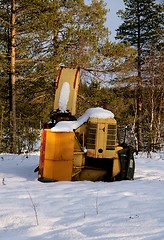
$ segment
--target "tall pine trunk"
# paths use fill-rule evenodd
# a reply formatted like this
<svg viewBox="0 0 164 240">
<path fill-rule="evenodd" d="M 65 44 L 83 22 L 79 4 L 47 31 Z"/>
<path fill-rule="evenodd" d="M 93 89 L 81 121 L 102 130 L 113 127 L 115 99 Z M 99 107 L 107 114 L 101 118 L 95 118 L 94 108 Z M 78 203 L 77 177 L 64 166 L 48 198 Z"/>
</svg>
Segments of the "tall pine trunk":
<svg viewBox="0 0 164 240">
<path fill-rule="evenodd" d="M 16 41 L 16 25 L 15 27 L 16 19 L 16 0 L 11 0 L 11 41 L 11 52 L 10 57 L 11 55 L 10 75 L 11 93 L 10 100 L 11 98 L 10 116 L 10 121 L 11 145 L 11 151 L 14 153 L 16 153 L 16 90 L 15 86 L 16 78 L 15 72 L 16 54 L 16 45 L 15 47 Z"/>
</svg>

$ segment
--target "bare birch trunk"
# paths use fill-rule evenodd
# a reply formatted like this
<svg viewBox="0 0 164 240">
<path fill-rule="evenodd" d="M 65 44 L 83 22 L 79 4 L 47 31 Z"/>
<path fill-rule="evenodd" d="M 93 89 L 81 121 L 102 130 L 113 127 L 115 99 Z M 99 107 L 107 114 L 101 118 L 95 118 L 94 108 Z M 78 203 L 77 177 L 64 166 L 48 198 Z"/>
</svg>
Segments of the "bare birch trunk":
<svg viewBox="0 0 164 240">
<path fill-rule="evenodd" d="M 152 77 L 151 86 L 151 114 L 150 129 L 150 134 L 149 132 L 150 137 L 149 141 L 150 147 L 149 151 L 153 150 L 151 149 L 153 145 L 153 135 L 154 121 L 154 91 L 155 87 L 154 82 L 154 77 Z"/>
</svg>

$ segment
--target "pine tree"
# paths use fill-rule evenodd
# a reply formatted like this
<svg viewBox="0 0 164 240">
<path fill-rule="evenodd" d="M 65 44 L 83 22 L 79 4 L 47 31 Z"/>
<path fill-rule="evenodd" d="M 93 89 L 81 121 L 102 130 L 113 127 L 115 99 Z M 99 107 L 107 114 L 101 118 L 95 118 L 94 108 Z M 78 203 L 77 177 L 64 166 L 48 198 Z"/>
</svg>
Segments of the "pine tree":
<svg viewBox="0 0 164 240">
<path fill-rule="evenodd" d="M 118 13 L 124 22 L 120 26 L 117 30 L 117 39 L 119 39 L 125 43 L 129 43 L 137 49 L 137 56 L 136 60 L 137 64 L 137 92 L 136 96 L 137 100 L 137 131 L 139 146 L 138 145 L 139 151 L 142 147 L 142 123 L 141 125 L 142 119 L 143 110 L 142 91 L 143 83 L 142 68 L 145 59 L 145 55 L 150 53 L 152 48 L 158 48 L 161 43 L 161 37 L 163 32 L 162 27 L 163 21 L 162 17 L 163 11 L 163 4 L 156 4 L 155 0 L 136 0 L 138 1 L 130 0 L 124 0 L 125 6 L 125 11 L 119 11 Z"/>
</svg>

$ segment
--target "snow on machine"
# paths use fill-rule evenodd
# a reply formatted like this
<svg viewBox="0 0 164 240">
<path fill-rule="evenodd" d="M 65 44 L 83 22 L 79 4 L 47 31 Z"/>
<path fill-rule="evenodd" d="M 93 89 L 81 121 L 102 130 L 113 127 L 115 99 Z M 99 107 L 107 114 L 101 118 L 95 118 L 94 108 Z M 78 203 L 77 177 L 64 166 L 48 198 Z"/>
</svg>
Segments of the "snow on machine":
<svg viewBox="0 0 164 240">
<path fill-rule="evenodd" d="M 46 128 L 43 130 L 42 135 L 40 151 L 40 159 L 39 163 L 38 180 L 43 182 L 50 181 L 78 181 L 76 180 L 101 181 L 132 180 L 134 176 L 134 172 L 135 164 L 133 154 L 133 149 L 129 146 L 119 146 L 117 142 L 117 124 L 112 112 L 102 108 L 89 108 L 82 116 L 77 119 L 75 118 L 76 110 L 76 103 L 78 90 L 80 79 L 80 70 L 78 67 L 77 69 L 61 67 L 59 74 L 56 81 L 56 89 L 54 105 L 54 112 L 51 117 L 51 122 L 47 124 Z"/>
</svg>

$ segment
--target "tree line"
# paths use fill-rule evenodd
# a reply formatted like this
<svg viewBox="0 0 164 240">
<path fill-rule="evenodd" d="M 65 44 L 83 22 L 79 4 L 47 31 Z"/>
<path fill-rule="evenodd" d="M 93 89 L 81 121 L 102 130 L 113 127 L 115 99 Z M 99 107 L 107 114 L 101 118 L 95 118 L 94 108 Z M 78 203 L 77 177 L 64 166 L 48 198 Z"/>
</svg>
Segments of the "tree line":
<svg viewBox="0 0 164 240">
<path fill-rule="evenodd" d="M 125 0 L 125 10 L 117 13 L 124 20 L 117 30 L 117 42 L 109 42 L 109 31 L 105 24 L 107 11 L 105 2 L 101 0 L 94 0 L 88 5 L 82 0 L 34 0 L 30 1 L 10 0 L 0 0 L 0 107 L 0 151 L 19 152 L 28 147 L 28 150 L 33 150 L 34 143 L 40 136 L 40 130 L 45 122 L 49 121 L 49 116 L 52 111 L 55 92 L 55 81 L 60 64 L 70 67 L 81 67 L 81 83 L 78 96 L 77 117 L 83 113 L 88 107 L 105 106 L 114 113 L 121 128 L 127 126 L 131 129 L 135 142 L 135 148 L 140 151 L 145 147 L 150 150 L 157 144 L 161 144 L 163 140 L 163 76 L 162 72 L 163 66 L 163 4 L 158 4 L 153 0 L 149 1 L 133 0 Z"/>
</svg>

